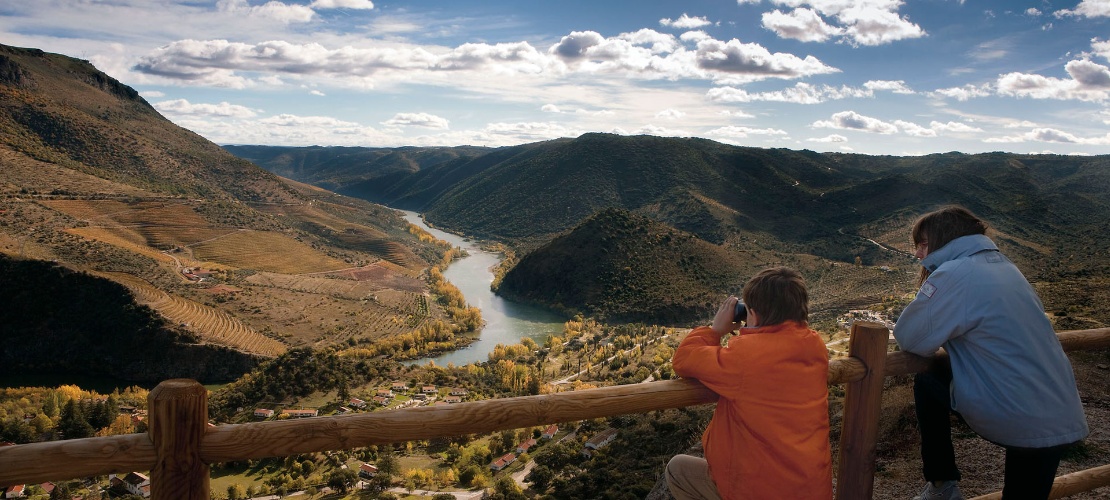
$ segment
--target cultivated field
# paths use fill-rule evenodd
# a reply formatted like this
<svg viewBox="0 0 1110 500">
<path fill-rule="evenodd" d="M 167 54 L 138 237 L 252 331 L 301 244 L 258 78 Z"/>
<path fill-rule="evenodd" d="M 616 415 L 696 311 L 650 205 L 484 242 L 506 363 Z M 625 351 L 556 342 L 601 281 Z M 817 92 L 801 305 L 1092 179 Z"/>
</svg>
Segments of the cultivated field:
<svg viewBox="0 0 1110 500">
<path fill-rule="evenodd" d="M 286 346 L 280 342 L 266 337 L 245 326 L 236 318 L 222 311 L 173 295 L 168 294 L 140 279 L 130 275 L 119 273 L 92 273 L 120 283 L 132 291 L 138 302 L 154 309 L 169 320 L 182 325 L 200 335 L 206 342 L 223 345 L 244 351 L 271 356 L 279 355 L 286 350 Z"/>
<path fill-rule="evenodd" d="M 277 233 L 248 230 L 240 230 L 190 246 L 197 259 L 219 262 L 233 267 L 288 274 L 314 273 L 351 267 L 349 263 L 329 256 L 322 252 L 289 236 Z"/>
</svg>

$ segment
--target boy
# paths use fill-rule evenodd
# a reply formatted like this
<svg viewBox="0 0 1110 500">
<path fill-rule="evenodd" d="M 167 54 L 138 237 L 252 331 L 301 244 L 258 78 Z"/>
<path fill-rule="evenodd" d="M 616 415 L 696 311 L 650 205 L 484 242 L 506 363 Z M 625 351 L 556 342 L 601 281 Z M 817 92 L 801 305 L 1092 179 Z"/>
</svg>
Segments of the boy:
<svg viewBox="0 0 1110 500">
<path fill-rule="evenodd" d="M 747 307 L 746 326 L 722 348 L 721 338 L 741 326 L 734 314 L 738 298 L 728 297 L 716 313 L 712 325 L 695 328 L 676 349 L 672 362 L 675 372 L 683 377 L 697 379 L 720 396 L 714 415 L 702 437 L 705 459 L 677 454 L 667 465 L 666 478 L 671 492 L 677 499 L 760 499 L 775 498 L 828 499 L 832 497 L 832 479 L 827 392 L 828 352 L 818 333 L 808 328 L 808 295 L 803 277 L 795 270 L 779 266 L 760 272 L 745 285 L 741 296 Z"/>
</svg>

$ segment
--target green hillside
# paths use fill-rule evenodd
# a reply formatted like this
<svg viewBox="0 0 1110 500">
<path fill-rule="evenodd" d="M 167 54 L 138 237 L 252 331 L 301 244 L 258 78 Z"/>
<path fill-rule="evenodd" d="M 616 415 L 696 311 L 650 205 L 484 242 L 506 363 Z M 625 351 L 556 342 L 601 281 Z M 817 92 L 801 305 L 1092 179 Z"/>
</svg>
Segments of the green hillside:
<svg viewBox="0 0 1110 500">
<path fill-rule="evenodd" d="M 645 217 L 621 209 L 606 209 L 591 217 L 577 227 L 524 256 L 502 279 L 498 292 L 511 299 L 549 304 L 571 315 L 575 313 L 600 317 L 613 322 L 639 322 L 663 324 L 676 324 L 711 315 L 724 295 L 738 292 L 743 283 L 756 267 L 755 263 L 744 261 L 740 253 L 730 251 Z"/>
</svg>

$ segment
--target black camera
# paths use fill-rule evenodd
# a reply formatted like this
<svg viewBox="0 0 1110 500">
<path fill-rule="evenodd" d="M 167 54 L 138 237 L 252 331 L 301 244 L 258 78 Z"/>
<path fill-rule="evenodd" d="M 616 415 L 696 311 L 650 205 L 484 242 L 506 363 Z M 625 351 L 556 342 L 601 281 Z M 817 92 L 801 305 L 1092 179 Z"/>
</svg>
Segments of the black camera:
<svg viewBox="0 0 1110 500">
<path fill-rule="evenodd" d="M 736 304 L 735 309 L 734 318 L 733 322 L 736 323 L 745 321 L 747 316 L 747 310 L 746 306 L 743 302 L 739 301 Z"/>
</svg>

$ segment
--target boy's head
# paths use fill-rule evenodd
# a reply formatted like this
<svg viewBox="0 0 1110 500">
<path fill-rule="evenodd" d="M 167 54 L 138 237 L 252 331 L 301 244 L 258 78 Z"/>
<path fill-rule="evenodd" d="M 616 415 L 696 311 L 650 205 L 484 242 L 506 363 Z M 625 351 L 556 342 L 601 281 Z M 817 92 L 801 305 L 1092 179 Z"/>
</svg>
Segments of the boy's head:
<svg viewBox="0 0 1110 500">
<path fill-rule="evenodd" d="M 749 280 L 742 291 L 742 300 L 758 317 L 759 326 L 771 326 L 790 320 L 804 323 L 808 321 L 808 294 L 804 278 L 795 270 L 785 267 L 774 267 L 762 271 Z"/>
</svg>

